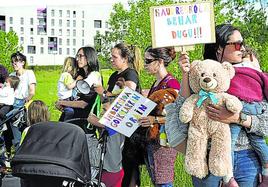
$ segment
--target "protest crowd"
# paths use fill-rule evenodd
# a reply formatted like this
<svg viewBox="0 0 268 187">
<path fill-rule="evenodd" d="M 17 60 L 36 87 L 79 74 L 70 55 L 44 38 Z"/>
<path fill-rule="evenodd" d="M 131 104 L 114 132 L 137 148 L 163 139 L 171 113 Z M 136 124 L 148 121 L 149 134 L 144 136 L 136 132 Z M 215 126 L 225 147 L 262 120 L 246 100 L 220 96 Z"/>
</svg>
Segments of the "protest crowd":
<svg viewBox="0 0 268 187">
<path fill-rule="evenodd" d="M 84 46 L 78 50 L 75 57 L 66 56 L 58 82 L 58 99 L 55 103 L 55 107 L 62 112 L 58 122 L 51 122 L 48 106 L 41 100 L 34 100 L 37 82 L 34 71 L 27 68 L 27 60 L 25 55 L 18 51 L 9 57 L 14 71 L 10 73 L 0 64 L 0 168 L 2 184 L 9 173 L 18 179 L 17 185 L 22 187 L 43 186 L 81 186 L 136 187 L 141 186 L 141 167 L 146 168 L 153 185 L 157 187 L 174 187 L 175 161 L 179 153 L 185 155 L 185 170 L 191 177 L 193 187 L 268 187 L 268 149 L 264 137 L 268 135 L 268 74 L 261 70 L 257 53 L 244 43 L 244 39 L 239 29 L 230 24 L 222 24 L 215 27 L 215 41 L 204 44 L 203 59 L 191 59 L 186 51 L 177 52 L 175 47 L 164 47 L 146 46 L 143 55 L 138 47 L 123 42 L 115 44 L 112 49 L 110 62 L 114 71 L 108 79 L 107 87 L 103 83 L 97 52 L 94 47 Z M 140 73 L 144 68 L 155 80 L 149 89 L 141 87 Z M 171 62 L 177 63 L 183 79 L 177 80 L 172 72 L 168 72 L 167 68 Z M 196 23 L 198 18 L 192 16 L 190 22 Z M 173 34 L 173 39 L 179 37 L 179 31 Z M 158 10 L 156 17 L 164 16 Z M 96 176 L 91 175 L 95 170 L 92 166 L 96 167 Z M 180 24 L 175 22 L 170 19 L 170 24 Z M 201 35 L 201 26 L 198 31 Z"/>
</svg>

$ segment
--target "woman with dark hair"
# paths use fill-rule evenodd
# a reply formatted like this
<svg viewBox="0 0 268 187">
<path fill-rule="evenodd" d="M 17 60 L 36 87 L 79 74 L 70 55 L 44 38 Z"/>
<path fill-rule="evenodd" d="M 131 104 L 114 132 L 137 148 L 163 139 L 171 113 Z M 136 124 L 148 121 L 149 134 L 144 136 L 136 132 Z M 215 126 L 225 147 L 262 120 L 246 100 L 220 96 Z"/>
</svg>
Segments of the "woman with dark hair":
<svg viewBox="0 0 268 187">
<path fill-rule="evenodd" d="M 140 185 L 140 178 L 139 165 L 142 163 L 143 157 L 142 149 L 138 143 L 134 141 L 133 137 L 128 138 L 112 130 L 113 129 L 106 128 L 109 133 L 107 145 L 107 152 L 105 156 L 104 166 L 104 170 L 102 180 L 106 185 L 108 187 L 135 187 Z M 126 86 L 140 93 L 140 88 L 139 79 L 138 75 L 142 67 L 142 62 L 139 48 L 135 46 L 129 46 L 123 43 L 119 43 L 114 46 L 112 50 L 112 54 L 111 61 L 113 68 L 117 70 L 111 75 L 108 81 L 108 87 L 106 91 L 102 86 L 96 86 L 96 90 L 102 97 L 104 103 L 108 101 L 108 97 L 111 96 L 116 97 L 120 93 L 124 86 Z M 90 123 L 104 128 L 104 126 L 96 123 L 98 120 L 96 116 L 91 115 L 88 119 Z M 133 135 L 135 136 L 139 130 L 137 130 Z"/>
<path fill-rule="evenodd" d="M 19 77 L 20 81 L 15 93 L 15 101 L 13 105 L 14 108 L 19 108 L 24 106 L 24 104 L 31 100 L 35 94 L 36 80 L 36 78 L 33 71 L 28 69 L 26 69 L 26 63 L 27 61 L 26 56 L 19 52 L 18 52 L 11 54 L 11 61 L 13 68 L 15 71 L 10 74 L 11 76 L 15 76 Z M 21 132 L 20 132 L 18 127 L 13 125 L 11 125 L 12 132 L 13 134 L 13 138 L 12 142 L 15 147 L 16 151 L 18 149 L 21 137 Z"/>
<path fill-rule="evenodd" d="M 83 47 L 78 50 L 76 57 L 78 67 L 78 71 L 76 76 L 76 80 L 80 80 L 85 79 L 89 76 L 92 76 L 92 79 L 97 80 L 101 77 L 99 71 L 99 64 L 96 51 L 93 47 Z M 56 107 L 61 110 L 64 107 L 71 107 L 74 109 L 74 113 L 73 118 L 87 118 L 94 103 L 97 96 L 97 92 L 92 91 L 88 94 L 77 93 L 79 98 L 77 100 L 71 101 L 60 100 L 56 102 Z M 64 119 L 64 114 L 63 112 L 60 118 L 60 121 Z M 95 84 L 101 84 L 100 82 L 96 82 Z M 94 111 L 95 113 L 98 111 Z"/>
<path fill-rule="evenodd" d="M 173 186 L 174 176 L 174 166 L 177 154 L 177 151 L 173 148 L 161 146 L 159 141 L 152 140 L 147 142 L 147 156 L 146 154 L 147 167 L 152 181 L 155 186 L 160 187 L 169 187 Z M 179 91 L 180 85 L 178 81 L 169 73 L 168 73 L 166 68 L 170 63 L 176 56 L 174 48 L 156 48 L 148 47 L 145 52 L 145 68 L 148 72 L 156 77 L 156 81 L 152 85 L 148 95 L 148 97 L 157 91 L 169 88 L 172 88 Z M 164 127 L 165 121 L 165 117 L 155 116 L 149 115 L 148 117 L 144 117 L 140 119 L 141 126 L 146 127 L 150 127 L 155 124 L 160 124 L 160 130 Z"/>
<path fill-rule="evenodd" d="M 5 82 L 7 75 L 8 77 L 8 72 L 6 68 L 1 64 L 0 65 L 0 88 L 2 83 L 3 84 Z"/>
<path fill-rule="evenodd" d="M 259 106 L 254 109 L 260 108 L 259 113 L 249 114 L 244 113 L 245 103 L 243 111 L 239 113 L 230 113 L 224 106 L 210 105 L 206 108 L 208 117 L 214 120 L 229 124 L 235 124 L 240 126 L 240 130 L 236 140 L 233 145 L 234 151 L 233 169 L 234 175 L 231 179 L 227 176 L 224 181 L 224 186 L 241 187 L 255 187 L 258 185 L 259 175 L 261 168 L 260 162 L 256 153 L 253 149 L 252 141 L 249 138 L 253 133 L 261 137 L 268 135 L 268 105 L 267 100 L 259 101 Z M 205 45 L 204 59 L 212 59 L 221 62 L 227 61 L 233 64 L 233 66 L 242 62 L 243 53 L 244 49 L 242 36 L 238 29 L 229 24 L 223 24 L 216 27 L 216 43 Z M 176 115 L 180 109 L 185 97 L 186 98 L 190 96 L 190 90 L 188 82 L 188 74 L 190 65 L 188 54 L 182 54 L 179 59 L 179 63 L 183 73 L 183 84 L 181 92 L 182 97 L 178 98 L 175 103 L 166 107 L 167 114 L 172 118 L 167 125 L 167 131 L 173 132 L 173 136 L 172 139 L 177 139 L 177 142 L 182 142 L 186 139 L 187 130 L 186 126 L 179 121 Z M 221 177 L 210 174 L 206 178 L 200 179 L 193 176 L 193 182 L 194 186 L 219 186 L 222 179 Z M 227 93 L 238 96 L 241 90 L 248 86 L 240 82 L 240 89 L 234 92 L 230 92 L 231 88 L 235 86 L 234 77 Z M 267 186 L 267 178 L 263 176 L 262 186 Z M 174 134 L 174 128 L 180 128 L 180 131 L 177 130 Z M 177 146 L 181 144 L 176 143 L 172 146 Z M 247 92 L 247 96 L 250 96 L 249 92 Z M 236 68 L 236 77 L 238 72 Z M 245 78 L 244 82 L 248 83 Z"/>
</svg>

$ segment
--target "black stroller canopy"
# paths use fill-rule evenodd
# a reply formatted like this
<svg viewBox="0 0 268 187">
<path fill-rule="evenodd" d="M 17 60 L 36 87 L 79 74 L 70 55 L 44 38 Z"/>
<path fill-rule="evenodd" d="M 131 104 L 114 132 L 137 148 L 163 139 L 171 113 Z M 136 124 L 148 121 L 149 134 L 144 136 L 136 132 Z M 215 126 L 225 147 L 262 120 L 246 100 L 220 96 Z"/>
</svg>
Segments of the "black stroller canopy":
<svg viewBox="0 0 268 187">
<path fill-rule="evenodd" d="M 85 184 L 90 181 L 90 165 L 88 153 L 87 142 L 85 134 L 81 128 L 72 124 L 60 122 L 41 122 L 30 127 L 22 144 L 13 158 L 11 164 L 13 175 L 24 178 L 31 176 L 38 176 L 57 177 L 69 179 Z"/>
</svg>

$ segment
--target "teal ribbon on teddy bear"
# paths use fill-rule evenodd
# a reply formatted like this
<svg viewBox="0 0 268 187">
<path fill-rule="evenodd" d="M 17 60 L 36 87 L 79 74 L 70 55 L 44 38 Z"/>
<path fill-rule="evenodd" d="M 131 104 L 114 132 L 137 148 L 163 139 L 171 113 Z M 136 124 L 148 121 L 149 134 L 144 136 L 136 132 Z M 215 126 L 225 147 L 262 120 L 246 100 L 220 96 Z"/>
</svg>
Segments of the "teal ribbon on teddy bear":
<svg viewBox="0 0 268 187">
<path fill-rule="evenodd" d="M 198 108 L 201 106 L 204 101 L 208 98 L 212 101 L 213 104 L 217 104 L 218 103 L 218 99 L 216 98 L 214 93 L 212 92 L 207 92 L 203 90 L 200 90 L 199 93 L 199 97 L 200 95 L 199 99 L 196 104 Z"/>
</svg>

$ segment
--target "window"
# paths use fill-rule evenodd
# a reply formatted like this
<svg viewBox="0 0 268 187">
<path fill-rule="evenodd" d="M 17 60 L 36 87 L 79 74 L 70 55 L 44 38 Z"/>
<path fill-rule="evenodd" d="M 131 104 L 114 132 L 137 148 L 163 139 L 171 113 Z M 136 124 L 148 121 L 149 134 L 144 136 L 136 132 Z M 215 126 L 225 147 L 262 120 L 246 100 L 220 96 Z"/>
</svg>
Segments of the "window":
<svg viewBox="0 0 268 187">
<path fill-rule="evenodd" d="M 34 62 L 34 57 L 32 56 L 30 56 L 30 64 L 33 64 Z"/>
<path fill-rule="evenodd" d="M 13 27 L 9 27 L 9 31 L 13 31 Z"/>
<path fill-rule="evenodd" d="M 34 33 L 34 29 L 32 28 L 30 28 L 30 34 L 33 35 Z"/>
<path fill-rule="evenodd" d="M 62 17 L 62 10 L 59 10 L 59 17 Z"/>
<path fill-rule="evenodd" d="M 62 36 L 62 29 L 59 29 L 59 36 Z"/>
<path fill-rule="evenodd" d="M 73 39 L 73 46 L 76 46 L 76 39 Z"/>
<path fill-rule="evenodd" d="M 76 18 L 76 11 L 73 11 L 73 18 Z"/>
<path fill-rule="evenodd" d="M 67 29 L 67 31 L 66 35 L 69 36 L 70 36 L 70 29 Z"/>
<path fill-rule="evenodd" d="M 82 18 L 84 18 L 85 17 L 84 12 L 83 10 L 82 12 Z"/>
<path fill-rule="evenodd" d="M 20 29 L 21 34 L 24 34 L 24 28 L 22 26 Z"/>
<path fill-rule="evenodd" d="M 30 44 L 34 44 L 34 38 L 32 37 L 30 37 Z"/>
<path fill-rule="evenodd" d="M 20 21 L 21 25 L 25 24 L 24 23 L 24 18 L 22 17 L 21 16 Z"/>
<path fill-rule="evenodd" d="M 53 29 L 51 29 L 51 35 L 54 35 L 55 34 L 55 30 Z"/>
<path fill-rule="evenodd" d="M 51 26 L 55 26 L 55 20 L 53 19 L 51 19 Z"/>
<path fill-rule="evenodd" d="M 55 10 L 53 8 L 51 11 L 51 17 L 54 17 L 55 15 Z"/>
<path fill-rule="evenodd" d="M 40 44 L 43 45 L 44 43 L 44 38 L 40 38 Z"/>
<path fill-rule="evenodd" d="M 59 48 L 59 55 L 63 54 L 62 53 L 62 48 Z"/>
<path fill-rule="evenodd" d="M 56 54 L 57 50 L 57 37 L 48 37 L 48 54 Z"/>
<path fill-rule="evenodd" d="M 82 27 L 83 29 L 85 25 L 83 24 L 85 23 L 83 19 L 82 22 Z"/>
<path fill-rule="evenodd" d="M 66 45 L 68 45 L 69 47 L 70 43 L 70 39 L 67 39 L 66 41 Z"/>
<path fill-rule="evenodd" d="M 101 23 L 102 25 L 101 20 L 94 20 L 94 28 L 101 28 L 102 27 Z"/>
<path fill-rule="evenodd" d="M 76 30 L 74 28 L 73 33 L 74 38 L 76 35 Z"/>
<path fill-rule="evenodd" d="M 69 19 L 70 15 L 70 10 L 67 10 L 67 16 Z"/>
<path fill-rule="evenodd" d="M 73 56 L 77 55 L 76 54 L 76 50 L 77 49 L 73 48 Z"/>
<path fill-rule="evenodd" d="M 85 44 L 84 39 L 82 39 L 82 46 L 86 45 Z"/>
<path fill-rule="evenodd" d="M 69 55 L 70 53 L 70 49 L 68 47 L 66 50 L 66 54 Z"/>
<path fill-rule="evenodd" d="M 109 26 L 108 22 L 105 22 L 105 28 L 109 29 L 108 28 Z"/>
<path fill-rule="evenodd" d="M 10 17 L 9 20 L 10 24 L 13 24 L 13 17 Z"/>
<path fill-rule="evenodd" d="M 27 52 L 30 54 L 36 54 L 36 47 L 34 46 L 27 46 Z"/>
<path fill-rule="evenodd" d="M 59 24 L 60 28 L 62 25 L 62 21 L 63 20 L 59 19 Z"/>
<path fill-rule="evenodd" d="M 21 44 L 24 43 L 24 37 L 20 37 L 20 42 Z"/>
<path fill-rule="evenodd" d="M 82 37 L 84 37 L 84 30 L 82 30 Z"/>
<path fill-rule="evenodd" d="M 67 27 L 70 27 L 70 20 L 67 20 Z"/>
<path fill-rule="evenodd" d="M 73 27 L 76 27 L 76 20 L 73 20 Z"/>
<path fill-rule="evenodd" d="M 62 38 L 59 38 L 59 45 L 62 45 Z"/>
<path fill-rule="evenodd" d="M 34 23 L 34 19 L 32 18 L 30 18 L 30 24 L 33 25 Z"/>
<path fill-rule="evenodd" d="M 44 54 L 44 47 L 40 47 L 40 54 Z"/>
</svg>

